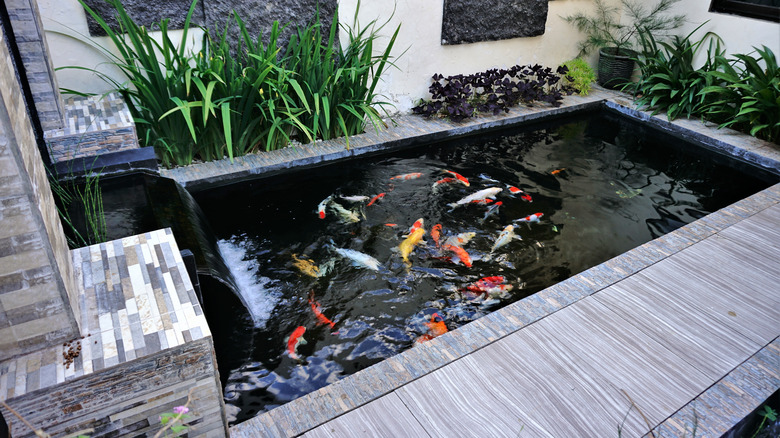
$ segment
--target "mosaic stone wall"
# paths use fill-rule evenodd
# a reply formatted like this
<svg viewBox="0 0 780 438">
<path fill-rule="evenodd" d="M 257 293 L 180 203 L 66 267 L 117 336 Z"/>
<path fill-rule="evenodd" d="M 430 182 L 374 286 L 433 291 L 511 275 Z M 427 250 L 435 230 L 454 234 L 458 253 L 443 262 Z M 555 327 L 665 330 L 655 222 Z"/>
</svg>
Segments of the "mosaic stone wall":
<svg viewBox="0 0 780 438">
<path fill-rule="evenodd" d="M 10 357 L 62 342 L 78 335 L 78 294 L 70 255 L 29 118 L 7 47 L 5 34 L 0 32 L 0 147 L 0 359 Z"/>
<path fill-rule="evenodd" d="M 443 45 L 502 40 L 511 38 L 536 36 L 544 34 L 548 10 L 548 0 L 510 0 L 506 1 L 484 0 L 444 0 L 444 5 L 441 40 Z"/>
<path fill-rule="evenodd" d="M 159 415 L 185 403 L 191 389 L 193 397 L 190 436 L 225 436 L 227 424 L 211 334 L 171 230 L 165 229 L 78 249 L 71 252 L 80 288 L 79 299 L 84 310 L 81 323 L 82 335 L 72 342 L 56 345 L 14 358 L 0 361 L 0 397 L 32 423 L 54 436 L 63 436 L 88 427 L 96 430 L 91 436 L 135 436 L 160 430 Z M 4 411 L 3 415 L 11 424 L 13 437 L 34 436 Z"/>
<path fill-rule="evenodd" d="M 110 93 L 106 96 L 78 97 L 70 97 L 64 101 L 65 115 L 65 126 L 61 129 L 46 131 L 45 136 L 52 162 L 59 162 L 107 153 L 135 149 L 139 147 L 134 123 L 129 110 L 121 96 L 116 93 Z"/>
<path fill-rule="evenodd" d="M 54 129 L 62 127 L 63 119 L 63 113 L 62 102 L 44 34 L 36 0 L 4 0 L 7 7 L 13 30 L 26 72 L 28 81 L 41 125 L 44 130 Z"/>
</svg>

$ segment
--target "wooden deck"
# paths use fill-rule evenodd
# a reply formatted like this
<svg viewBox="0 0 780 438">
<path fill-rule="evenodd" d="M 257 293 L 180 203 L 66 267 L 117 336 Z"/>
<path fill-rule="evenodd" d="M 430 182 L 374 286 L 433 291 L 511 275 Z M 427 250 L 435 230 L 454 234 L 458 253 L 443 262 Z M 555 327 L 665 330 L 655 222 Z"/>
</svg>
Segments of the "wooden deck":
<svg viewBox="0 0 780 438">
<path fill-rule="evenodd" d="M 780 387 L 780 227 L 780 204 L 775 203 L 601 290 L 387 393 L 383 396 L 306 432 L 303 437 L 618 437 L 618 425 L 622 425 L 622 437 L 642 437 L 662 425 L 662 437 L 691 435 L 694 421 L 700 421 L 696 437 L 719 436 L 723 431 L 707 423 L 710 410 L 729 410 L 736 398 L 750 397 L 737 384 L 726 382 L 732 394 L 716 395 L 698 409 L 698 419 L 670 421 L 685 406 L 759 354 L 764 388 L 770 394 Z M 230 431 L 241 437 L 240 425 Z"/>
</svg>

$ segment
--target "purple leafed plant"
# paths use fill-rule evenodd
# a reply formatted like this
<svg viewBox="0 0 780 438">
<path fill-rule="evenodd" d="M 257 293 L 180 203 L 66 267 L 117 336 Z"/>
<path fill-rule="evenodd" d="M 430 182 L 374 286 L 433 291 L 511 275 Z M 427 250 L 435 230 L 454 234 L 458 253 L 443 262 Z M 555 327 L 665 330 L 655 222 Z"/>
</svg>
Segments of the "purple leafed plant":
<svg viewBox="0 0 780 438">
<path fill-rule="evenodd" d="M 457 122 L 480 113 L 491 113 L 495 115 L 502 111 L 508 112 L 510 108 L 521 103 L 532 106 L 534 102 L 546 102 L 556 107 L 561 105 L 562 96 L 577 91 L 559 82 L 568 72 L 567 67 L 559 66 L 556 70 L 538 65 L 516 66 L 506 69 L 492 69 L 479 73 L 468 75 L 457 75 L 446 77 L 440 74 L 435 74 L 429 90 L 432 97 L 429 101 L 421 100 L 419 104 L 412 108 L 413 113 L 422 115 L 426 117 L 435 116 L 447 117 Z"/>
</svg>

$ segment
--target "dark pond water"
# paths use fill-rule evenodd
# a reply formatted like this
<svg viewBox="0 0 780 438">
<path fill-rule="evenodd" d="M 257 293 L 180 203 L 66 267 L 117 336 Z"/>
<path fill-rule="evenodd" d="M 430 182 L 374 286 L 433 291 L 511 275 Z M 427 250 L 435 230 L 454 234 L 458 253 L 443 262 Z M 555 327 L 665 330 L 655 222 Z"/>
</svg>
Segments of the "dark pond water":
<svg viewBox="0 0 780 438">
<path fill-rule="evenodd" d="M 220 249 L 251 309 L 247 315 L 236 302 L 207 296 L 205 305 L 215 336 L 230 419 L 236 423 L 317 389 L 407 349 L 446 326 L 450 331 L 771 185 L 778 177 L 733 165 L 718 156 L 700 154 L 673 139 L 609 115 L 596 114 L 419 148 L 394 154 L 293 173 L 202 193 L 196 196 L 218 238 Z M 438 248 L 430 234 L 434 224 L 441 224 L 441 240 L 463 233 L 473 233 L 470 242 L 461 245 L 471 259 L 471 266 L 456 262 L 455 252 Z M 408 230 L 417 219 L 424 219 L 425 242 L 414 247 L 406 264 L 397 250 Z M 488 187 L 501 189 L 490 204 L 470 203 L 453 209 L 449 205 Z M 377 271 L 354 263 L 341 249 L 354 250 L 373 258 L 381 265 Z M 480 293 L 474 284 L 483 277 L 503 277 L 504 289 Z M 445 170 L 455 171 L 470 181 L 470 187 L 453 181 L 432 189 L 435 182 L 450 176 Z M 299 327 L 306 327 L 302 343 L 288 355 L 288 337 Z M 293 264 L 297 260 L 309 260 L 319 269 L 317 278 L 305 274 Z M 518 237 L 493 250 L 499 235 L 510 224 Z M 347 201 L 339 196 L 373 196 L 382 193 L 386 195 L 373 204 Z M 357 223 L 340 218 L 335 204 L 357 215 Z M 318 217 L 317 205 L 330 196 L 324 220 Z M 514 222 L 535 213 L 543 214 L 538 222 Z M 511 185 L 524 191 L 532 201 L 510 192 Z M 420 172 L 419 178 L 404 180 L 391 177 Z M 333 325 L 323 324 L 313 309 L 317 308 Z M 501 206 L 486 218 L 487 210 L 499 202 Z"/>
</svg>

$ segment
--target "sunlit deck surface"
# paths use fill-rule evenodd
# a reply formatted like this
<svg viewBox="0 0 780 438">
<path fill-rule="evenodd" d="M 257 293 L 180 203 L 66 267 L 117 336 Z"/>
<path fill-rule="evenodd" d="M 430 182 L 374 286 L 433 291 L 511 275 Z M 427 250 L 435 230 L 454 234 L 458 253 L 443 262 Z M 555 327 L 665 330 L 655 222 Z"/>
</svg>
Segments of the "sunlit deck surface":
<svg viewBox="0 0 780 438">
<path fill-rule="evenodd" d="M 480 319 L 231 428 L 231 437 L 281 436 L 330 437 L 664 437 L 691 436 L 718 437 L 759 406 L 780 386 L 780 183 Z M 777 149 L 729 131 L 716 131 L 722 149 L 752 161 L 762 161 L 779 170 Z M 684 121 L 677 124 L 704 134 L 710 129 L 696 122 Z"/>
</svg>

